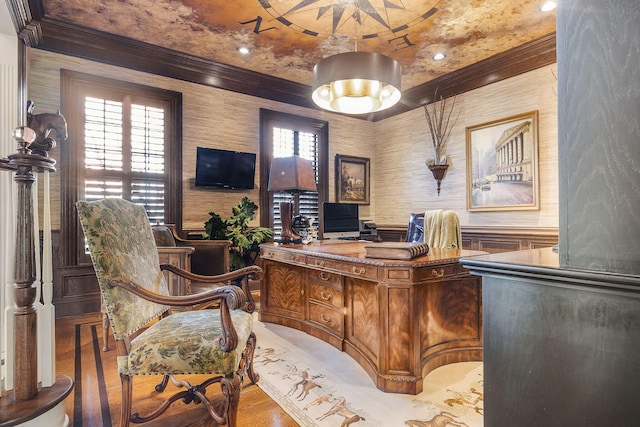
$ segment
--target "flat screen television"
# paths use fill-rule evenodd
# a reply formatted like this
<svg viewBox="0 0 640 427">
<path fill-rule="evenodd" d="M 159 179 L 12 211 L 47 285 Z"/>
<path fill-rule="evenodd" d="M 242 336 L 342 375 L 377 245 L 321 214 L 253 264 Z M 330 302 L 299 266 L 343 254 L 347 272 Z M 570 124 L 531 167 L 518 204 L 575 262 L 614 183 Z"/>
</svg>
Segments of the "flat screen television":
<svg viewBox="0 0 640 427">
<path fill-rule="evenodd" d="M 196 187 L 227 189 L 253 189 L 255 176 L 256 154 L 211 148 L 197 147 L 196 172 L 195 183 Z"/>
<path fill-rule="evenodd" d="M 357 239 L 360 233 L 359 226 L 359 209 L 357 204 L 323 202 L 323 238 L 328 239 Z"/>
</svg>

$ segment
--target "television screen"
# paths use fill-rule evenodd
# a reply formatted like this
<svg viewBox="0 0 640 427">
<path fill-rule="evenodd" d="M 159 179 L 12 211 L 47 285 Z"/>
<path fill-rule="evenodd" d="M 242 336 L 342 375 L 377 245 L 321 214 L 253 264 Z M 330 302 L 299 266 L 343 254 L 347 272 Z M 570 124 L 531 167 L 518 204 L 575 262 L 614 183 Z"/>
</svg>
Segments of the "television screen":
<svg viewBox="0 0 640 427">
<path fill-rule="evenodd" d="M 256 154 L 209 148 L 197 147 L 196 172 L 195 183 L 196 187 L 235 189 L 254 189 L 254 184 L 255 172 Z"/>
<path fill-rule="evenodd" d="M 335 238 L 359 238 L 359 209 L 357 204 L 343 203 L 337 203 L 323 202 L 323 237 L 328 239 Z"/>
</svg>

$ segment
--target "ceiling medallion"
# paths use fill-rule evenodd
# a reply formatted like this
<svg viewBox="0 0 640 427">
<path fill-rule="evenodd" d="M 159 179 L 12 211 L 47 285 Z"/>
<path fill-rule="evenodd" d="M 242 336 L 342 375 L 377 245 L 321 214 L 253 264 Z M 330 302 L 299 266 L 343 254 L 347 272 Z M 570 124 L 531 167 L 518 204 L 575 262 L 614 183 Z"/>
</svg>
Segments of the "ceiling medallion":
<svg viewBox="0 0 640 427">
<path fill-rule="evenodd" d="M 289 28 L 313 37 L 327 37 L 337 35 L 356 37 L 362 40 L 384 37 L 392 37 L 420 23 L 429 18 L 438 10 L 435 6 L 441 2 L 437 0 L 414 2 L 408 2 L 401 0 L 281 0 L 275 1 L 259 0 L 260 5 L 278 22 Z"/>
</svg>

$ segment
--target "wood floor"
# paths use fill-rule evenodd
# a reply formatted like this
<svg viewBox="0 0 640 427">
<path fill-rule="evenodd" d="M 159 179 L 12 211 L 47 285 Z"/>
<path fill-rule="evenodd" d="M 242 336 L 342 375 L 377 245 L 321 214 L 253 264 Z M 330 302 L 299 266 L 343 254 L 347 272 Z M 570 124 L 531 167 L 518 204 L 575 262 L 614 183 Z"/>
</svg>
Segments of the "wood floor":
<svg viewBox="0 0 640 427">
<path fill-rule="evenodd" d="M 71 426 L 105 427 L 118 426 L 121 400 L 120 389 L 120 381 L 117 371 L 115 348 L 103 353 L 100 344 L 102 338 L 101 317 L 97 314 L 78 317 L 58 319 L 56 323 L 56 346 L 57 374 L 65 374 L 75 380 L 74 388 L 65 402 L 66 412 L 71 419 Z M 267 427 L 295 427 L 299 425 L 287 414 L 256 385 L 245 384 L 239 403 L 238 426 Z M 216 426 L 202 405 L 185 405 L 180 401 L 174 403 L 172 407 L 159 418 L 144 425 L 149 426 Z M 135 377 L 133 385 L 133 412 L 145 413 L 162 399 L 158 397 L 170 393 L 176 389 L 170 384 L 162 395 L 154 391 L 154 387 L 161 377 Z M 208 393 L 210 398 L 220 391 L 213 385 Z"/>
</svg>

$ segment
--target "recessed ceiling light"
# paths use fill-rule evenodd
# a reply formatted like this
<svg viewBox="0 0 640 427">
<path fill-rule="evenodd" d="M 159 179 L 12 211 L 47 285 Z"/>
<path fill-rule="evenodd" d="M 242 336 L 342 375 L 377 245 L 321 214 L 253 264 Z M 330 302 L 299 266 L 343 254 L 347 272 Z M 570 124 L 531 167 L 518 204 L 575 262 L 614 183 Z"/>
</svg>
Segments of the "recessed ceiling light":
<svg viewBox="0 0 640 427">
<path fill-rule="evenodd" d="M 443 53 L 439 52 L 440 53 L 436 53 L 433 57 L 434 60 L 438 61 L 443 59 L 447 56 Z"/>
<path fill-rule="evenodd" d="M 546 1 L 541 8 L 541 11 L 546 12 L 550 11 L 556 8 L 557 4 L 555 1 Z"/>
<path fill-rule="evenodd" d="M 242 46 L 237 48 L 238 52 L 245 55 L 251 52 L 249 48 L 245 46 Z"/>
</svg>

